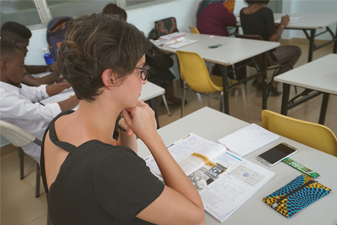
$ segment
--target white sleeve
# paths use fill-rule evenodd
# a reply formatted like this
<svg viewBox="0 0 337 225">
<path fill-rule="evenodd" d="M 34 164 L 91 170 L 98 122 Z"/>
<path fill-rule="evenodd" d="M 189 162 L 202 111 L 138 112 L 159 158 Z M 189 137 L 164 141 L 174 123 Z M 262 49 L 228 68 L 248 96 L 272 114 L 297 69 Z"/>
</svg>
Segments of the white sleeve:
<svg viewBox="0 0 337 225">
<path fill-rule="evenodd" d="M 1 100 L 0 115 L 2 117 L 11 118 L 15 119 L 34 120 L 40 120 L 44 121 L 49 122 L 56 116 L 61 112 L 60 106 L 56 103 L 52 103 L 44 105 L 40 104 L 39 102 L 33 103 L 28 99 L 23 98 L 19 96 L 8 93 L 1 93 L 0 102 Z M 36 92 L 37 95 L 41 94 L 41 92 L 39 93 Z"/>
<path fill-rule="evenodd" d="M 49 97 L 48 93 L 47 95 L 46 86 L 48 85 L 41 85 L 37 87 L 32 87 L 22 84 L 21 85 L 21 93 L 26 96 L 30 98 L 32 102 L 36 102 L 44 99 Z"/>
</svg>

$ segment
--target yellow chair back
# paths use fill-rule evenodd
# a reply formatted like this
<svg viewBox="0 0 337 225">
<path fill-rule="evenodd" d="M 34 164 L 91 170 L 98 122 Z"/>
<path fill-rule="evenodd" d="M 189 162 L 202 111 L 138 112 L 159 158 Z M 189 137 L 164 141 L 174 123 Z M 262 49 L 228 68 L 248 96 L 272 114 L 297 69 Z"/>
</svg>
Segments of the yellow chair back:
<svg viewBox="0 0 337 225">
<path fill-rule="evenodd" d="M 337 139 L 334 133 L 326 126 L 293 118 L 286 116 L 267 110 L 262 110 L 262 119 L 263 127 L 268 130 L 275 133 L 303 144 L 319 150 L 337 157 Z"/>
<path fill-rule="evenodd" d="M 199 30 L 195 27 L 193 26 L 189 26 L 191 33 L 193 33 L 200 34 Z"/>
<path fill-rule="evenodd" d="M 223 91 L 222 82 L 222 78 L 218 77 L 220 82 L 214 83 L 211 79 L 204 61 L 200 56 L 200 55 L 194 52 L 182 51 L 178 50 L 177 53 L 179 63 L 181 79 L 186 82 L 189 87 L 195 91 L 202 93 L 211 93 L 215 91 Z"/>
</svg>

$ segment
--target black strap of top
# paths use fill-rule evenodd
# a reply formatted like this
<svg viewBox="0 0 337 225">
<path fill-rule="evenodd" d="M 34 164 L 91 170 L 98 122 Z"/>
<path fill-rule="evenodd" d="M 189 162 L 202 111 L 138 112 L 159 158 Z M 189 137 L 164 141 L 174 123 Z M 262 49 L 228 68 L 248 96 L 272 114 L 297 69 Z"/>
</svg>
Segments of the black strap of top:
<svg viewBox="0 0 337 225">
<path fill-rule="evenodd" d="M 75 112 L 72 110 L 68 110 L 66 111 L 65 111 L 60 114 L 50 123 L 49 128 L 49 137 L 50 139 L 53 143 L 54 144 L 59 147 L 66 151 L 71 152 L 76 149 L 76 146 L 73 145 L 69 143 L 61 141 L 58 138 L 55 129 L 55 121 L 60 117 L 64 115 L 67 115 L 73 113 L 71 112 Z"/>
<path fill-rule="evenodd" d="M 42 179 L 44 188 L 48 199 L 48 192 L 49 194 L 45 171 L 44 152 L 44 144 L 47 132 L 49 131 L 49 136 L 52 142 L 57 146 L 69 152 L 70 152 L 76 149 L 76 147 L 75 146 L 68 143 L 59 141 L 56 134 L 54 124 L 56 120 L 60 117 L 64 115 L 67 115 L 75 111 L 71 110 L 68 110 L 61 113 L 51 121 L 49 125 L 44 134 L 43 141 L 43 143 L 41 147 L 41 153 L 40 166 Z"/>
</svg>

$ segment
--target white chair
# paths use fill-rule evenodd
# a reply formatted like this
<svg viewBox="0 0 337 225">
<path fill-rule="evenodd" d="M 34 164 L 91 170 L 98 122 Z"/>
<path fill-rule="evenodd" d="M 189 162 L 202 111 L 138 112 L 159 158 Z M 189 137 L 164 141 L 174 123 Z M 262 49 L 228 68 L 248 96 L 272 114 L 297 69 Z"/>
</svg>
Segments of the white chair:
<svg viewBox="0 0 337 225">
<path fill-rule="evenodd" d="M 5 137 L 8 141 L 12 143 L 14 146 L 19 147 L 20 167 L 20 179 L 22 180 L 24 177 L 24 154 L 22 149 L 20 148 L 23 146 L 33 142 L 41 147 L 42 143 L 42 142 L 34 136 L 28 132 L 17 126 L 7 122 L 3 121 L 0 120 L 0 134 Z M 38 197 L 40 196 L 40 167 L 38 163 L 36 163 L 36 191 L 35 196 Z"/>
</svg>

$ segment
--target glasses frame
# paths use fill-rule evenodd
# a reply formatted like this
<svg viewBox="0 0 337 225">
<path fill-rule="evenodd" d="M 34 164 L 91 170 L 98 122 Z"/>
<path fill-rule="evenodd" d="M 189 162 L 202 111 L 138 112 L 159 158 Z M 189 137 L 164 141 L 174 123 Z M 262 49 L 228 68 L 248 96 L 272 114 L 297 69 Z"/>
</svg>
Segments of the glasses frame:
<svg viewBox="0 0 337 225">
<path fill-rule="evenodd" d="M 137 67 L 134 69 L 138 69 L 142 70 L 140 72 L 140 76 L 141 80 L 146 81 L 149 75 L 150 66 L 146 65 L 142 67 Z"/>
</svg>

